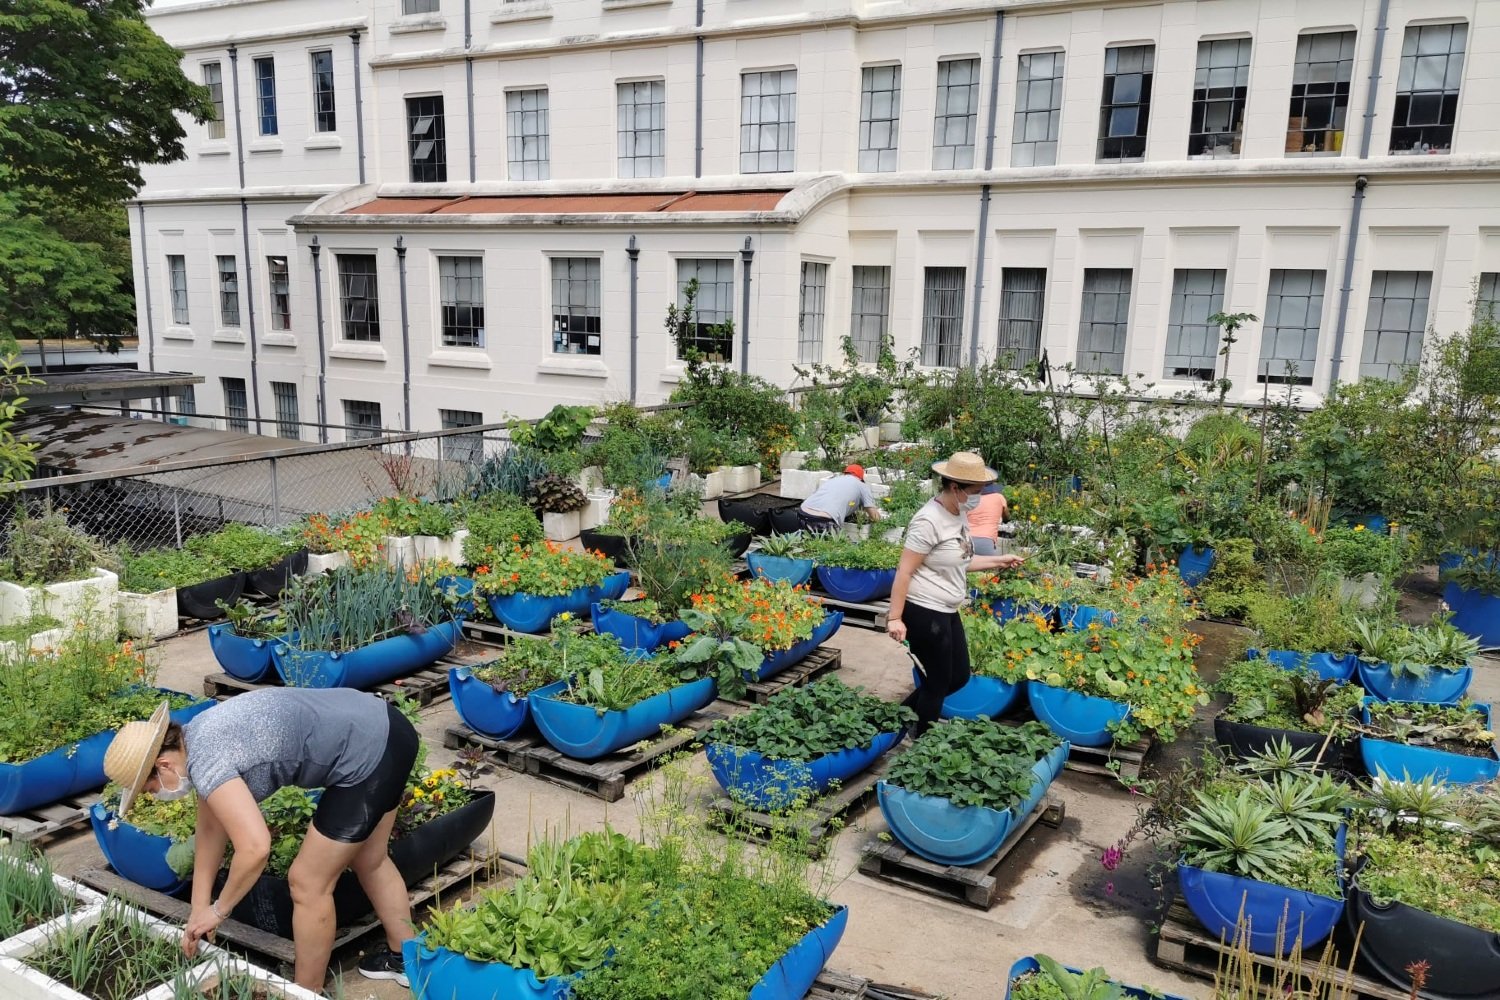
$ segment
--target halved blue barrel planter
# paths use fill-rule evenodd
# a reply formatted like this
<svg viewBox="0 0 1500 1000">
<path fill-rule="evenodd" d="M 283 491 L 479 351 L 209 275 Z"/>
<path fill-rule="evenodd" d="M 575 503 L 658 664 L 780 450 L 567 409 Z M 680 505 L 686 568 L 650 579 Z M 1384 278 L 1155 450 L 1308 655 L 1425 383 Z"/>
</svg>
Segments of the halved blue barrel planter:
<svg viewBox="0 0 1500 1000">
<path fill-rule="evenodd" d="M 1110 627 L 1116 625 L 1118 618 L 1116 612 L 1087 605 L 1063 604 L 1058 609 L 1063 625 L 1074 630 L 1085 630 L 1096 620 L 1101 626 Z"/>
<path fill-rule="evenodd" d="M 455 608 L 458 613 L 467 618 L 473 616 L 475 609 L 474 593 L 475 589 L 475 582 L 472 577 L 460 576 L 445 576 L 440 578 L 435 582 L 439 588 L 450 589 L 457 601 Z"/>
<path fill-rule="evenodd" d="M 1207 577 L 1215 561 L 1216 555 L 1213 547 L 1205 546 L 1200 548 L 1189 545 L 1180 554 L 1178 562 L 1179 577 L 1190 587 L 1196 587 Z"/>
<path fill-rule="evenodd" d="M 10 815 L 104 786 L 107 780 L 103 768 L 104 755 L 116 731 L 108 730 L 64 746 L 22 763 L 0 763 L 0 815 Z M 185 723 L 216 703 L 206 699 L 169 713 L 173 721 Z M 178 693 L 159 688 L 163 697 Z"/>
<path fill-rule="evenodd" d="M 1453 612 L 1452 625 L 1479 641 L 1484 648 L 1500 647 L 1500 595 L 1466 590 L 1451 582 L 1444 587 L 1443 598 Z"/>
<path fill-rule="evenodd" d="M 179 876 L 167 862 L 167 853 L 172 844 L 171 838 L 148 833 L 122 819 L 116 823 L 115 814 L 101 803 L 94 803 L 90 810 L 90 821 L 98 844 L 110 867 L 129 881 L 155 891 L 173 895 L 190 881 L 190 877 Z"/>
<path fill-rule="evenodd" d="M 629 570 L 623 570 L 608 576 L 601 585 L 580 587 L 567 594 L 558 596 L 541 596 L 523 593 L 507 595 L 489 595 L 488 602 L 494 616 L 506 627 L 514 631 L 536 634 L 547 630 L 552 619 L 566 612 L 581 617 L 588 613 L 592 604 L 606 599 L 616 600 L 622 597 L 630 582 Z"/>
<path fill-rule="evenodd" d="M 847 924 L 848 909 L 840 905 L 824 924 L 813 928 L 765 973 L 750 990 L 747 1000 L 801 1000 L 809 991 L 841 941 Z"/>
<path fill-rule="evenodd" d="M 1252 648 L 1248 650 L 1246 655 L 1252 658 L 1263 657 L 1273 664 L 1285 670 L 1310 669 L 1322 679 L 1339 680 L 1350 680 L 1354 675 L 1359 663 L 1358 655 L 1351 653 L 1320 652 L 1306 653 L 1289 650 L 1260 650 Z"/>
<path fill-rule="evenodd" d="M 607 608 L 596 602 L 590 605 L 590 614 L 595 631 L 602 634 L 615 636 L 626 650 L 637 650 L 649 653 L 673 641 L 681 641 L 691 633 L 691 629 L 679 619 L 656 624 L 646 619 L 615 608 Z"/>
<path fill-rule="evenodd" d="M 766 555 L 758 552 L 748 552 L 745 556 L 748 567 L 756 577 L 797 586 L 804 584 L 811 578 L 814 568 L 814 560 L 808 559 Z"/>
<path fill-rule="evenodd" d="M 841 782 L 864 771 L 903 737 L 901 732 L 879 733 L 868 745 L 816 756 L 804 762 L 766 756 L 754 751 L 720 743 L 708 743 L 706 755 L 715 779 L 737 801 L 755 809 L 768 811 L 788 808 L 799 801 L 823 792 L 835 781 Z"/>
<path fill-rule="evenodd" d="M 1011 992 L 1016 980 L 1023 976 L 1041 971 L 1041 967 L 1034 957 L 1028 956 L 1018 960 L 1013 964 L 1008 973 L 1005 1000 L 1011 1000 Z M 1132 1000 L 1185 1000 L 1179 996 L 1121 984 L 1121 987 L 1125 995 Z M 1083 970 L 1064 965 L 1066 970 L 1075 974 L 1081 974 Z"/>
<path fill-rule="evenodd" d="M 443 947 L 429 949 L 424 933 L 405 942 L 402 951 L 405 972 L 410 982 L 413 996 L 436 1000 L 454 998 L 465 1000 L 566 1000 L 575 975 L 539 980 L 531 969 L 512 967 L 498 963 L 477 961 Z"/>
<path fill-rule="evenodd" d="M 1039 614 L 1050 621 L 1059 609 L 1054 606 L 1044 605 L 1034 602 L 1019 602 L 1011 599 L 1001 598 L 990 602 L 992 613 L 1003 622 L 1022 615 Z"/>
<path fill-rule="evenodd" d="M 250 683 L 263 683 L 273 674 L 272 648 L 277 640 L 271 639 L 248 638 L 238 634 L 230 623 L 219 623 L 208 626 L 209 644 L 217 662 L 231 676 Z"/>
<path fill-rule="evenodd" d="M 1361 752 L 1368 772 L 1372 777 L 1382 773 L 1392 778 L 1418 781 L 1429 776 L 1452 783 L 1473 784 L 1488 782 L 1500 775 L 1500 755 L 1492 744 L 1488 757 L 1478 757 L 1426 747 L 1408 745 L 1374 738 L 1361 734 L 1359 738 Z M 1493 731 L 1491 705 L 1473 702 L 1473 707 L 1483 713 L 1486 729 Z M 1371 722 L 1369 706 L 1375 699 L 1366 696 L 1362 713 L 1363 722 L 1367 725 Z"/>
<path fill-rule="evenodd" d="M 844 613 L 840 611 L 826 613 L 822 622 L 817 625 L 809 638 L 796 643 L 785 650 L 771 652 L 766 655 L 757 673 L 757 680 L 764 680 L 800 661 L 839 630 L 844 620 Z"/>
<path fill-rule="evenodd" d="M 1113 742 L 1113 735 L 1108 726 L 1122 722 L 1130 715 L 1130 708 L 1126 703 L 1051 686 L 1038 681 L 1028 681 L 1028 696 L 1033 710 L 1039 720 L 1060 737 L 1080 746 L 1104 746 Z"/>
<path fill-rule="evenodd" d="M 353 687 L 367 688 L 430 665 L 453 649 L 461 634 L 462 618 L 454 619 L 428 627 L 420 634 L 399 634 L 347 652 L 295 649 L 282 642 L 274 643 L 272 650 L 273 663 L 284 684 L 312 688 Z"/>
<path fill-rule="evenodd" d="M 565 702 L 557 697 L 568 687 L 565 680 L 538 689 L 529 696 L 531 714 L 543 736 L 553 748 L 570 757 L 581 760 L 596 759 L 647 738 L 659 735 L 661 726 L 675 724 L 712 702 L 717 691 L 713 677 L 706 677 L 676 687 L 646 699 L 624 710 L 600 712 L 593 707 Z"/>
<path fill-rule="evenodd" d="M 820 586 L 834 599 L 850 603 L 860 603 L 889 596 L 895 579 L 896 569 L 853 569 L 841 567 L 817 565 L 816 572 Z"/>
<path fill-rule="evenodd" d="M 474 732 L 495 739 L 507 739 L 524 726 L 529 716 L 528 697 L 518 697 L 512 692 L 498 692 L 489 684 L 473 676 L 472 667 L 451 667 L 448 674 L 450 691 L 455 708 L 463 721 Z"/>
<path fill-rule="evenodd" d="M 972 719 L 997 717 L 1016 706 L 1025 690 L 1024 684 L 1007 682 L 997 678 L 973 673 L 969 681 L 962 687 L 945 698 L 940 712 L 942 719 L 957 718 Z"/>
<path fill-rule="evenodd" d="M 1382 701 L 1441 703 L 1455 702 L 1463 696 L 1472 681 L 1473 669 L 1467 665 L 1457 670 L 1446 670 L 1431 666 L 1424 677 L 1395 676 L 1387 663 L 1372 664 L 1361 660 L 1358 667 L 1361 686 L 1370 694 Z"/>
</svg>

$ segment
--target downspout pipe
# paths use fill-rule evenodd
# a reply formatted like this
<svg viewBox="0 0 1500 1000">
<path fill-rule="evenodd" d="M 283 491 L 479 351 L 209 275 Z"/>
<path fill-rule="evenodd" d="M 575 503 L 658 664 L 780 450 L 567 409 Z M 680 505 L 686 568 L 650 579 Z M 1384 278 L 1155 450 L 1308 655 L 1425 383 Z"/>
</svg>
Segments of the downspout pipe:
<svg viewBox="0 0 1500 1000">
<path fill-rule="evenodd" d="M 258 363 L 258 344 L 252 262 L 248 223 L 248 201 L 242 196 L 240 200 L 243 248 L 245 262 L 244 285 L 250 359 L 251 396 L 253 413 L 257 435 L 262 432 L 259 396 Z"/>
<path fill-rule="evenodd" d="M 700 33 L 696 37 L 695 118 L 695 157 L 694 178 L 703 177 L 703 132 L 705 41 L 704 36 Z M 695 27 L 702 29 L 704 22 L 704 0 L 697 0 L 695 20 Z"/>
<path fill-rule="evenodd" d="M 746 236 L 741 252 L 743 271 L 742 316 L 741 337 L 741 356 L 740 369 L 742 374 L 748 374 L 748 358 L 750 341 L 752 265 L 754 254 L 752 237 Z"/>
<path fill-rule="evenodd" d="M 350 34 L 353 52 L 354 87 L 355 98 L 358 180 L 360 184 L 366 183 L 366 160 L 362 89 L 362 75 L 360 30 L 356 27 Z"/>
<path fill-rule="evenodd" d="M 319 428 L 319 441 L 324 444 L 328 443 L 326 387 L 327 383 L 323 293 L 321 265 L 321 248 L 318 237 L 315 233 L 311 238 L 310 245 L 314 274 L 315 306 L 318 349 L 318 381 L 317 408 Z"/>
<path fill-rule="evenodd" d="M 238 48 L 232 45 L 227 49 L 231 65 L 231 82 L 236 153 L 239 189 L 245 190 L 245 165 L 242 132 L 240 92 L 238 73 Z"/>
<path fill-rule="evenodd" d="M 629 262 L 629 317 L 630 339 L 629 398 L 632 404 L 637 403 L 638 389 L 638 267 L 640 250 L 636 236 L 632 235 L 628 242 L 626 250 Z"/>
<path fill-rule="evenodd" d="M 154 371 L 154 320 L 152 286 L 147 248 L 145 211 L 143 202 L 136 202 L 138 220 L 140 252 L 146 321 L 147 371 Z"/>
<path fill-rule="evenodd" d="M 466 102 L 468 130 L 469 183 L 474 183 L 476 179 L 477 159 L 475 147 L 476 133 L 474 99 L 474 69 L 472 56 L 466 55 Z M 470 51 L 472 44 L 472 0 L 464 0 L 464 48 L 466 53 Z"/>
<path fill-rule="evenodd" d="M 976 250 L 975 279 L 972 304 L 969 361 L 970 367 L 977 366 L 981 328 L 981 311 L 985 274 L 988 221 L 993 187 L 987 183 L 981 186 Z M 989 101 L 985 142 L 984 168 L 987 172 L 993 169 L 996 130 L 1001 46 L 1003 38 L 1004 11 L 996 10 L 994 36 L 991 57 Z"/>
<path fill-rule="evenodd" d="M 407 290 L 406 249 L 403 237 L 398 236 L 395 245 L 398 261 L 403 363 L 403 430 L 409 434 L 412 428 L 411 411 L 411 377 L 408 299 Z"/>
</svg>

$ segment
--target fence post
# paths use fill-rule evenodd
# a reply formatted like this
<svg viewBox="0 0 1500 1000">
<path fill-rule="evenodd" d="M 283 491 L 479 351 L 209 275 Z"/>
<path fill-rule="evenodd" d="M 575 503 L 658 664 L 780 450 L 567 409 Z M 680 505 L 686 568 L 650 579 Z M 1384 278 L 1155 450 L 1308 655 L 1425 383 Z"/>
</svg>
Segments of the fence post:
<svg viewBox="0 0 1500 1000">
<path fill-rule="evenodd" d="M 174 487 L 172 492 L 173 500 L 174 528 L 177 549 L 183 548 L 183 541 L 182 526 L 180 508 L 180 492 Z"/>
<path fill-rule="evenodd" d="M 272 526 L 279 526 L 281 522 L 281 506 L 279 500 L 278 465 L 277 458 L 273 456 L 269 458 L 272 496 Z"/>
</svg>

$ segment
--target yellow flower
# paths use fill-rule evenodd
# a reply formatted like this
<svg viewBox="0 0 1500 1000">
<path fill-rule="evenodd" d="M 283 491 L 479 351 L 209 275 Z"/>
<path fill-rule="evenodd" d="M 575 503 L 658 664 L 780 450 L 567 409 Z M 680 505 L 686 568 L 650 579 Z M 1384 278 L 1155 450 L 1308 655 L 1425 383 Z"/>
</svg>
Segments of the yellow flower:
<svg viewBox="0 0 1500 1000">
<path fill-rule="evenodd" d="M 421 788 L 413 789 L 412 798 L 418 800 L 425 798 L 426 794 Z"/>
<path fill-rule="evenodd" d="M 1365 524 L 1356 524 L 1353 530 L 1356 532 L 1365 531 Z"/>
</svg>

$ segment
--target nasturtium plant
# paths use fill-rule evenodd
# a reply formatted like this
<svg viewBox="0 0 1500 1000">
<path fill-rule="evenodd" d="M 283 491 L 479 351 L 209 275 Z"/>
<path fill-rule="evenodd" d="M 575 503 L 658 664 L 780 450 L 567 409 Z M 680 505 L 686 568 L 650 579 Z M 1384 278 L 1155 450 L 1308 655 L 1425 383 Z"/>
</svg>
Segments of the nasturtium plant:
<svg viewBox="0 0 1500 1000">
<path fill-rule="evenodd" d="M 980 806 L 998 810 L 1009 809 L 1029 793 L 1036 778 L 1032 768 L 1038 761 L 1062 742 L 1040 723 L 1030 722 L 1013 728 L 988 720 L 951 719 L 938 722 L 891 762 L 885 781 L 911 792 L 945 798 L 959 806 Z"/>
<path fill-rule="evenodd" d="M 710 741 L 756 752 L 768 757 L 803 762 L 818 756 L 868 745 L 879 733 L 899 731 L 916 718 L 913 712 L 902 705 L 886 702 L 857 688 L 849 688 L 836 678 L 828 678 L 806 686 L 785 689 L 746 714 L 716 723 L 708 735 Z"/>
<path fill-rule="evenodd" d="M 520 593 L 538 596 L 563 596 L 583 587 L 600 585 L 615 569 L 608 559 L 596 553 L 569 550 L 549 541 L 525 546 L 514 545 L 498 548 L 487 555 L 488 562 L 477 567 L 474 573 L 476 588 L 483 594 L 505 596 Z"/>
<path fill-rule="evenodd" d="M 1062 636 L 1052 630 L 1049 619 L 1035 613 L 1020 615 L 1002 622 L 986 608 L 960 610 L 973 674 L 990 677 L 1012 684 L 1025 683 L 1028 669 L 1051 662 Z"/>
<path fill-rule="evenodd" d="M 819 565 L 859 570 L 894 570 L 900 561 L 902 547 L 898 544 L 877 539 L 853 540 L 841 534 L 832 534 L 813 538 L 807 543 L 808 555 Z"/>
</svg>

